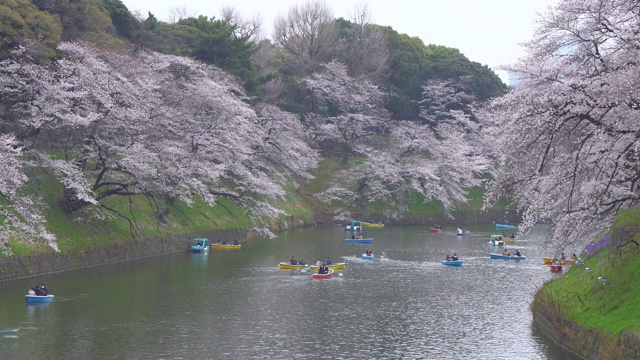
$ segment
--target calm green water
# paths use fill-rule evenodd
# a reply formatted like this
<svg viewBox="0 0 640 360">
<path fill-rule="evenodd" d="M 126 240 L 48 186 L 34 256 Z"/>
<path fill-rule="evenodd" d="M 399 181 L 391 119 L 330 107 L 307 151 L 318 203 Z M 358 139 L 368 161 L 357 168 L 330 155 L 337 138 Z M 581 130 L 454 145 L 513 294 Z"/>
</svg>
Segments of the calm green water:
<svg viewBox="0 0 640 360">
<path fill-rule="evenodd" d="M 0 359 L 253 359 L 276 358 L 388 359 L 570 359 L 532 332 L 529 304 L 537 287 L 553 276 L 542 263 L 542 257 L 550 255 L 544 245 L 546 230 L 542 227 L 507 248 L 518 249 L 529 259 L 519 262 L 488 259 L 492 247 L 486 243 L 495 228 L 488 226 L 469 226 L 472 236 L 456 237 L 454 227 L 440 234 L 432 234 L 427 227 L 406 226 L 365 229 L 365 236 L 374 238 L 373 244 L 345 244 L 344 239 L 349 233 L 338 227 L 318 227 L 285 231 L 276 240 L 256 239 L 243 244 L 242 251 L 216 250 L 207 255 L 184 253 L 16 281 L 5 285 L 0 291 L 0 329 L 20 328 L 18 333 L 0 333 Z M 304 256 L 308 263 L 330 256 L 334 262 L 347 261 L 347 268 L 332 279 L 313 280 L 309 271 L 278 270 L 277 263 L 293 256 Z M 26 305 L 23 295 L 36 283 L 46 282 L 56 300 L 50 304 Z M 445 267 L 439 263 L 446 255 L 455 253 L 465 262 L 462 268 Z M 370 246 L 376 256 L 375 261 L 365 261 L 353 255 L 361 255 Z"/>
</svg>

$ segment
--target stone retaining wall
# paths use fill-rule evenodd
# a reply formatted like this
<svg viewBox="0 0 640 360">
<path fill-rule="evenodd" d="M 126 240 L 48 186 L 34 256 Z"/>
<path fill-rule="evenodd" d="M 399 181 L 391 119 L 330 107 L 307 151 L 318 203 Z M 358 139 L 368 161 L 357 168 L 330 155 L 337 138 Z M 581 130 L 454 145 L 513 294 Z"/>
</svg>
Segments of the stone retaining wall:
<svg viewBox="0 0 640 360">
<path fill-rule="evenodd" d="M 593 329 L 584 328 L 564 318 L 557 301 L 550 296 L 538 291 L 531 305 L 534 327 L 557 345 L 578 357 L 589 360 L 616 359 L 640 359 L 640 337 L 623 331 L 617 338 L 607 336 Z"/>
</svg>

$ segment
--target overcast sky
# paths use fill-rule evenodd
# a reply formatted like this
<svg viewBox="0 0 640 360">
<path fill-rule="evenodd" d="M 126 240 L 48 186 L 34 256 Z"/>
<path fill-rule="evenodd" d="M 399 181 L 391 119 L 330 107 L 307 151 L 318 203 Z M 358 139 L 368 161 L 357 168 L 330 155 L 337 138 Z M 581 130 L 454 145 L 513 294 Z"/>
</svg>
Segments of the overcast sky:
<svg viewBox="0 0 640 360">
<path fill-rule="evenodd" d="M 490 67 L 495 70 L 499 66 L 514 62 L 524 54 L 519 44 L 532 38 L 534 28 L 533 21 L 555 0 L 364 0 L 372 14 L 374 23 L 391 27 L 401 33 L 419 37 L 426 44 L 435 44 L 459 49 L 469 59 Z M 247 18 L 257 14 L 262 17 L 265 36 L 270 37 L 273 27 L 273 21 L 277 15 L 285 15 L 293 4 L 302 4 L 307 0 L 223 0 L 219 1 L 203 0 L 121 0 L 132 11 L 139 11 L 145 16 L 150 11 L 160 20 L 167 21 L 170 8 L 185 8 L 189 14 L 219 17 L 222 6 L 232 6 Z M 335 17 L 348 18 L 356 4 L 363 3 L 363 0 L 324 0 L 334 12 Z M 506 75 L 496 71 L 506 83 Z"/>
</svg>

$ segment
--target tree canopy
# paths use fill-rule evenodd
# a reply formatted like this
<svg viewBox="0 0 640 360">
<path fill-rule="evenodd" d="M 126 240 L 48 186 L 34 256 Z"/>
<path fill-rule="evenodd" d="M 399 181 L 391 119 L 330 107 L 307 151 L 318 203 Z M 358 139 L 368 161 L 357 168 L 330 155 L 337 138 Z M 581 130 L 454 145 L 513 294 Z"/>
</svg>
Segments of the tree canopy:
<svg viewBox="0 0 640 360">
<path fill-rule="evenodd" d="M 490 203 L 501 196 L 513 196 L 524 213 L 523 231 L 530 228 L 537 219 L 553 219 L 555 232 L 552 239 L 560 246 L 592 239 L 599 233 L 610 228 L 617 212 L 639 203 L 640 156 L 639 149 L 640 70 L 637 60 L 640 54 L 638 1 L 612 0 L 592 0 L 582 1 L 562 0 L 540 19 L 534 38 L 527 44 L 528 56 L 507 70 L 518 74 L 518 84 L 508 95 L 494 101 L 490 117 L 496 123 L 488 135 L 493 139 L 500 139 L 494 153 L 499 163 L 488 199 Z"/>
</svg>

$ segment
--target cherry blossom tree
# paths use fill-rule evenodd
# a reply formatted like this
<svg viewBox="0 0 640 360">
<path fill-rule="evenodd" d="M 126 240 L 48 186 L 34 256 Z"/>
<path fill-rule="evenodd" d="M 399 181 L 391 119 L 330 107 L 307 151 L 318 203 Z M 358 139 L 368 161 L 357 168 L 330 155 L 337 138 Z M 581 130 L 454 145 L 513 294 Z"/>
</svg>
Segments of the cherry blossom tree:
<svg viewBox="0 0 640 360">
<path fill-rule="evenodd" d="M 43 213 L 44 207 L 41 200 L 35 196 L 24 193 L 24 186 L 28 179 L 23 170 L 25 163 L 21 156 L 22 148 L 13 135 L 4 134 L 0 136 L 0 165 L 3 170 L 0 174 L 0 215 L 4 219 L 0 225 L 0 252 L 6 256 L 13 254 L 8 244 L 8 240 L 17 240 L 23 244 L 35 244 L 39 239 L 43 239 L 54 250 L 58 250 L 55 236 L 46 230 Z"/>
<path fill-rule="evenodd" d="M 270 235 L 267 225 L 268 220 L 282 213 L 271 205 L 272 200 L 284 195 L 283 185 L 294 185 L 299 179 L 309 177 L 308 170 L 316 165 L 317 155 L 304 144 L 304 134 L 294 116 L 268 106 L 259 106 L 259 114 L 250 106 L 238 81 L 221 70 L 189 59 L 150 52 L 122 53 L 100 51 L 84 44 L 64 43 L 59 46 L 68 56 L 51 69 L 29 64 L 17 64 L 0 73 L 4 82 L 11 84 L 2 89 L 4 105 L 16 122 L 6 122 L 3 127 L 15 126 L 22 142 L 31 144 L 27 154 L 34 164 L 47 170 L 63 183 L 62 201 L 69 214 L 85 208 L 98 206 L 130 221 L 133 232 L 136 226 L 130 217 L 108 206 L 104 199 L 115 196 L 146 196 L 154 201 L 161 199 L 176 199 L 190 204 L 196 196 L 213 206 L 218 196 L 227 197 L 243 207 L 258 231 Z"/>
<path fill-rule="evenodd" d="M 495 101 L 492 106 L 494 127 L 490 132 L 496 143 L 495 155 L 499 163 L 487 200 L 488 204 L 503 196 L 510 195 L 516 200 L 523 214 L 522 230 L 528 230 L 538 218 L 551 218 L 555 224 L 553 242 L 559 247 L 584 243 L 611 227 L 615 214 L 639 201 L 640 157 L 638 143 L 640 132 L 640 69 L 637 60 L 640 55 L 640 15 L 637 1 L 615 0 L 589 0 L 583 1 L 561 0 L 540 19 L 535 36 L 527 45 L 527 57 L 506 69 L 518 75 L 518 84 L 508 95 Z"/>
<path fill-rule="evenodd" d="M 364 79 L 348 77 L 345 65 L 334 62 L 325 65 L 325 70 L 302 80 L 313 95 L 313 107 L 318 113 L 308 114 L 306 123 L 313 140 L 332 144 L 339 148 L 345 165 L 354 156 L 358 156 L 358 163 L 343 170 L 329 189 L 318 195 L 321 200 L 334 204 L 338 210 L 336 219 L 343 220 L 352 217 L 348 209 L 355 203 L 361 209 L 366 209 L 376 203 L 384 203 L 387 216 L 394 217 L 406 210 L 406 200 L 420 194 L 425 202 L 437 200 L 442 203 L 446 214 L 450 215 L 455 204 L 466 201 L 465 195 L 470 187 L 481 185 L 480 174 L 486 170 L 487 163 L 478 151 L 467 139 L 468 132 L 478 128 L 461 110 L 451 110 L 447 114 L 452 121 L 436 125 L 414 121 L 391 121 L 382 104 L 384 93 L 374 85 Z"/>
<path fill-rule="evenodd" d="M 355 154 L 362 154 L 367 151 L 364 147 L 371 138 L 379 134 L 389 122 L 389 115 L 383 105 L 385 93 L 376 85 L 362 77 L 353 78 L 348 75 L 346 65 L 336 62 L 324 63 L 324 70 L 315 73 L 303 79 L 303 83 L 310 92 L 311 96 L 309 100 L 311 111 L 305 115 L 304 122 L 310 137 L 313 141 L 322 144 L 330 144 L 331 149 L 336 147 L 345 165 Z"/>
</svg>

